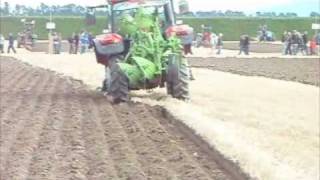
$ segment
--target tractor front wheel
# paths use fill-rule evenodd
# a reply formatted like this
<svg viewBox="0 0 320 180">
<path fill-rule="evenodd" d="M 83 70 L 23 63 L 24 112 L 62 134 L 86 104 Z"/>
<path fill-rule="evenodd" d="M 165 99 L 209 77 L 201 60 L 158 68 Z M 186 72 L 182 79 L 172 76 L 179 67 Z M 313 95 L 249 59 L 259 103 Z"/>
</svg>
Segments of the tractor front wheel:
<svg viewBox="0 0 320 180">
<path fill-rule="evenodd" d="M 110 73 L 111 77 L 110 86 L 108 90 L 108 95 L 110 95 L 111 96 L 114 103 L 116 103 L 127 102 L 129 99 L 129 80 L 125 73 L 121 71 L 119 64 L 113 62 L 110 68 Z"/>
</svg>

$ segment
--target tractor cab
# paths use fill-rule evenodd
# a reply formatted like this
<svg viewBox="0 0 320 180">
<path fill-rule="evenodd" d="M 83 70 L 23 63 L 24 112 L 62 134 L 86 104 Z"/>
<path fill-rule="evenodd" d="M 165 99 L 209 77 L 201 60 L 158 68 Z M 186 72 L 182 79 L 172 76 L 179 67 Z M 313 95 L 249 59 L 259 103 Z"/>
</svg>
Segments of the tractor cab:
<svg viewBox="0 0 320 180">
<path fill-rule="evenodd" d="M 112 32 L 119 32 L 120 27 L 119 23 L 125 18 L 129 20 L 127 21 L 134 20 L 133 19 L 137 13 L 137 11 L 143 9 L 144 13 L 151 16 L 158 17 L 159 19 L 160 26 L 163 32 L 165 32 L 165 28 L 166 28 L 175 24 L 175 19 L 171 4 L 169 1 L 165 0 L 153 0 L 151 1 L 127 1 L 115 2 L 112 4 L 111 11 L 111 24 Z"/>
</svg>

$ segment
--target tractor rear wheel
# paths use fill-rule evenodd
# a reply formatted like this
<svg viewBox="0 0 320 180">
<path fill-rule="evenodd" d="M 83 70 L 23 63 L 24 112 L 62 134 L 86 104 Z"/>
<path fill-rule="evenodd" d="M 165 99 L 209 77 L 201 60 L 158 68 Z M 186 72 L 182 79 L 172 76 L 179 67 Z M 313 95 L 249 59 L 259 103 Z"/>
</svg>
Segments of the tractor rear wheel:
<svg viewBox="0 0 320 180">
<path fill-rule="evenodd" d="M 167 90 L 167 94 L 171 95 L 174 98 L 182 100 L 188 100 L 189 98 L 189 72 L 188 68 L 186 64 L 182 63 L 179 65 L 177 62 L 179 61 L 178 56 L 173 56 L 169 57 L 169 62 L 167 71 L 166 84 Z"/>
<path fill-rule="evenodd" d="M 119 64 L 115 63 L 112 63 L 110 70 L 111 77 L 110 86 L 108 90 L 108 96 L 109 94 L 112 98 L 114 103 L 116 103 L 127 102 L 129 99 L 129 80 L 125 73 L 121 71 Z"/>
<path fill-rule="evenodd" d="M 108 92 L 110 88 L 111 75 L 110 68 L 106 66 L 105 69 L 105 78 L 102 83 L 102 87 L 101 90 L 103 92 Z"/>
</svg>

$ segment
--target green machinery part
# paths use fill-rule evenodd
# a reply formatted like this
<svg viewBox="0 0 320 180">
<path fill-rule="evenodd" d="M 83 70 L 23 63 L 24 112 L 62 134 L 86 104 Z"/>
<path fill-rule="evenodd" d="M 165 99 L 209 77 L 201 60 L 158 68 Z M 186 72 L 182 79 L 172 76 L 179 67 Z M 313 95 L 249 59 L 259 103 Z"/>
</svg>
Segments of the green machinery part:
<svg viewBox="0 0 320 180">
<path fill-rule="evenodd" d="M 172 37 L 167 40 L 165 40 L 161 31 L 159 19 L 157 14 L 150 15 L 144 12 L 144 9 L 141 8 L 137 10 L 134 18 L 129 15 L 125 15 L 121 20 L 120 25 L 120 32 L 123 36 L 132 38 L 132 44 L 129 52 L 127 56 L 124 60 L 119 63 L 120 68 L 127 76 L 129 80 L 130 84 L 130 88 L 135 89 L 142 89 L 148 80 L 152 80 L 160 76 L 164 70 L 166 70 L 169 55 L 176 54 L 180 57 L 181 53 L 181 44 L 179 38 Z"/>
</svg>

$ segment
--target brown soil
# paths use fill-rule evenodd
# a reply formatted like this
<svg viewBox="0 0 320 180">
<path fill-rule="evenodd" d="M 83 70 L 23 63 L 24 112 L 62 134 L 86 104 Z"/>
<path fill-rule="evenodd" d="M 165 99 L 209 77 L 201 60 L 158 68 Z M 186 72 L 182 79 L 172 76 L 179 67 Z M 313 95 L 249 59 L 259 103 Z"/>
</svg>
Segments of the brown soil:
<svg viewBox="0 0 320 180">
<path fill-rule="evenodd" d="M 281 53 L 283 48 L 284 47 L 280 44 L 262 43 L 258 43 L 252 42 L 250 45 L 250 49 L 249 47 L 250 52 L 261 53 Z M 233 50 L 239 50 L 239 43 L 231 42 L 225 42 L 224 45 L 224 49 Z"/>
<path fill-rule="evenodd" d="M 111 105 L 102 94 L 89 90 L 79 82 L 71 79 L 60 77 L 54 73 L 40 68 L 35 68 L 12 59 L 1 57 L 1 123 L 0 179 L 6 180 L 13 179 L 86 179 L 90 180 L 123 179 L 130 180 L 157 179 L 161 180 L 170 179 L 196 180 L 207 179 L 223 180 L 232 179 L 248 179 L 236 167 L 225 162 L 218 153 L 211 149 L 188 129 L 158 107 L 150 107 L 144 104 L 126 103 L 118 105 Z"/>
<path fill-rule="evenodd" d="M 263 53 L 281 53 L 282 51 L 282 45 L 278 44 L 264 43 L 251 43 L 250 48 L 250 52 Z M 30 50 L 33 52 L 47 52 L 48 50 L 48 42 L 37 42 L 33 48 Z M 225 42 L 224 45 L 224 49 L 235 50 L 239 50 L 239 43 L 233 42 Z M 69 50 L 69 45 L 66 41 L 62 42 L 62 52 L 68 52 Z"/>
<path fill-rule="evenodd" d="M 270 78 L 299 82 L 313 85 L 320 86 L 320 59 L 280 59 L 276 58 L 264 59 L 256 59 L 222 58 L 189 58 L 189 62 L 192 67 L 205 68 L 221 71 L 234 73 L 236 74 L 252 76 L 262 76 Z"/>
</svg>

